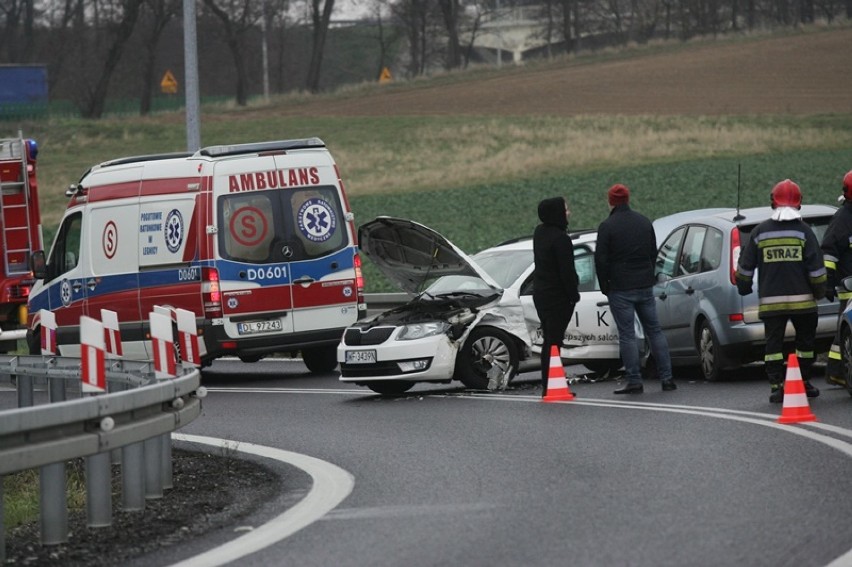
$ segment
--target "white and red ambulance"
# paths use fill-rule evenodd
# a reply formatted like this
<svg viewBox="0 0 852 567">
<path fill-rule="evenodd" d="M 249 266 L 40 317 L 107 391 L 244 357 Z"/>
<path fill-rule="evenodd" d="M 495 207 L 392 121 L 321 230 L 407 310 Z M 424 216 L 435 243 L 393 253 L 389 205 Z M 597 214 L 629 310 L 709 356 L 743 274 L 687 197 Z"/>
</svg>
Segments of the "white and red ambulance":
<svg viewBox="0 0 852 567">
<path fill-rule="evenodd" d="M 100 320 L 101 308 L 118 313 L 124 355 L 132 359 L 152 359 L 149 316 L 155 306 L 187 309 L 196 315 L 204 363 L 228 354 L 250 363 L 272 353 L 300 354 L 311 372 L 326 372 L 336 367 L 336 347 L 345 328 L 367 314 L 354 223 L 336 164 L 321 139 L 305 139 L 206 147 L 196 152 L 123 158 L 95 165 L 66 193 L 71 198 L 49 254 L 34 252 L 32 265 L 37 281 L 30 295 L 28 340 L 32 352 L 39 352 L 41 308 L 55 313 L 59 354 L 73 356 L 79 353 L 79 321 L 82 314 Z"/>
</svg>

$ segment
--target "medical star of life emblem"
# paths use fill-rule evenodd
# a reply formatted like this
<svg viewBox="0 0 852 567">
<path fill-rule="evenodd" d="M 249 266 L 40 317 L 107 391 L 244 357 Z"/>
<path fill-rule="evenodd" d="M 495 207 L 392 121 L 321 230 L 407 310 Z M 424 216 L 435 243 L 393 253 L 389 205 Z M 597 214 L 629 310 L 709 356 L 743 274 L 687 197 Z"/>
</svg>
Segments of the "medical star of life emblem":
<svg viewBox="0 0 852 567">
<path fill-rule="evenodd" d="M 60 288 L 60 298 L 64 306 L 68 306 L 71 302 L 72 298 L 72 291 L 70 283 L 67 279 L 62 281 Z"/>
<path fill-rule="evenodd" d="M 177 209 L 173 209 L 168 215 L 165 225 L 165 239 L 168 250 L 172 253 L 178 252 L 181 246 L 183 238 L 183 226 L 182 215 Z"/>
<path fill-rule="evenodd" d="M 303 203 L 298 212 L 298 225 L 300 230 L 305 237 L 314 242 L 323 242 L 329 239 L 336 229 L 336 216 L 333 208 L 326 200 L 319 198 L 312 198 Z"/>
</svg>

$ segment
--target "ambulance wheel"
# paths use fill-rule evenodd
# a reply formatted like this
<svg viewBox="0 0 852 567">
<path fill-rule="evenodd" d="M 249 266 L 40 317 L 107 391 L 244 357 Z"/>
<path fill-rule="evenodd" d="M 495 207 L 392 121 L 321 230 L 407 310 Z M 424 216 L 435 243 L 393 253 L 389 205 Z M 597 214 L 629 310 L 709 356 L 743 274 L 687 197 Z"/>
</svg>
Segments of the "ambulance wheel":
<svg viewBox="0 0 852 567">
<path fill-rule="evenodd" d="M 385 396 L 398 396 L 403 394 L 414 386 L 414 382 L 399 380 L 391 380 L 387 381 L 383 381 L 373 382 L 366 384 L 369 389 L 378 394 Z"/>
<path fill-rule="evenodd" d="M 308 369 L 312 373 L 319 374 L 331 372 L 337 367 L 337 345 L 329 345 L 325 346 L 308 348 L 301 350 L 303 360 Z"/>
<path fill-rule="evenodd" d="M 491 327 L 475 328 L 462 346 L 458 354 L 455 377 L 461 381 L 467 388 L 483 390 L 488 388 L 489 380 L 488 372 L 495 366 L 503 373 L 511 366 L 513 375 L 517 373 L 519 360 L 517 347 L 512 337 L 504 331 Z"/>
</svg>

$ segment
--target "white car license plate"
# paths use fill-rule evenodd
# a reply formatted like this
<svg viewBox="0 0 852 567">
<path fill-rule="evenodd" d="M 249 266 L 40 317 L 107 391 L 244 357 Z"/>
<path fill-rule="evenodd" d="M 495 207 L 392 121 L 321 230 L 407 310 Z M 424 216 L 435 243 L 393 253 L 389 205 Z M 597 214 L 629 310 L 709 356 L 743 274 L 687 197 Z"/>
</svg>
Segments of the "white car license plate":
<svg viewBox="0 0 852 567">
<path fill-rule="evenodd" d="M 361 364 L 376 363 L 376 350 L 361 350 L 359 351 L 346 351 L 345 355 L 346 363 L 351 364 Z"/>
<path fill-rule="evenodd" d="M 282 331 L 282 324 L 280 319 L 275 319 L 273 320 L 242 322 L 237 324 L 238 333 L 242 335 L 278 331 Z"/>
</svg>

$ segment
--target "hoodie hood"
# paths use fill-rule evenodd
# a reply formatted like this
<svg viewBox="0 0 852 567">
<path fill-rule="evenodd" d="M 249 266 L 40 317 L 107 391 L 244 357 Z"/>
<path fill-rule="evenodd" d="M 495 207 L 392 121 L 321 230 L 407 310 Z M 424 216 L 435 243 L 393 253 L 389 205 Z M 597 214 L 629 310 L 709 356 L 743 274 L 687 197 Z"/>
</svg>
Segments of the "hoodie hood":
<svg viewBox="0 0 852 567">
<path fill-rule="evenodd" d="M 542 223 L 556 227 L 563 231 L 567 229 L 568 221 L 566 214 L 564 197 L 555 197 L 542 200 L 538 206 L 538 216 Z"/>
<path fill-rule="evenodd" d="M 405 292 L 414 295 L 420 292 L 427 281 L 443 276 L 452 275 L 462 275 L 478 277 L 495 290 L 502 291 L 501 287 L 480 267 L 471 258 L 440 234 L 425 226 L 410 220 L 381 216 L 359 227 L 358 232 L 359 248 L 381 271 L 388 279 L 396 284 Z"/>
</svg>

